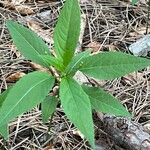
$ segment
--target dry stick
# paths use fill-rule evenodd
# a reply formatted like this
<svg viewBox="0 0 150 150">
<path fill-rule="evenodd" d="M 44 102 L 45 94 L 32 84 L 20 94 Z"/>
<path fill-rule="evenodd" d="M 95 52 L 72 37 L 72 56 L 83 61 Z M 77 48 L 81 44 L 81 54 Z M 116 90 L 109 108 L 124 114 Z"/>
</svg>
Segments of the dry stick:
<svg viewBox="0 0 150 150">
<path fill-rule="evenodd" d="M 150 0 L 148 2 L 148 14 L 147 21 L 146 30 L 146 34 L 148 34 L 149 23 L 150 17 Z"/>
<path fill-rule="evenodd" d="M 60 83 L 60 80 L 59 75 L 56 70 L 52 67 L 51 66 L 50 70 L 52 74 L 52 75 L 56 77 L 56 82 L 59 83 Z M 49 137 L 49 135 L 51 131 L 51 126 L 54 115 L 54 113 L 52 113 L 49 123 L 48 127 L 47 136 L 47 140 Z M 53 93 L 53 95 L 54 97 L 56 93 Z M 58 93 L 58 88 L 57 91 L 54 91 Z M 55 85 L 55 87 L 56 87 L 56 86 Z"/>
<path fill-rule="evenodd" d="M 150 135 L 144 131 L 144 130 L 141 124 L 136 123 L 127 118 L 120 117 L 108 116 L 105 115 L 103 119 L 104 124 L 105 128 L 105 132 L 107 132 L 111 137 L 114 141 L 114 142 L 120 146 L 121 146 L 126 149 L 131 150 L 146 150 L 150 149 Z"/>
</svg>

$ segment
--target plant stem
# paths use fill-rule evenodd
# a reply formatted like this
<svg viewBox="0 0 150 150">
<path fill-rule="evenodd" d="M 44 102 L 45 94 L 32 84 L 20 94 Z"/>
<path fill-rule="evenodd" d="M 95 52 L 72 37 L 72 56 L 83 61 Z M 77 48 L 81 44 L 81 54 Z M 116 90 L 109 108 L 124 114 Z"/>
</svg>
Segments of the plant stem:
<svg viewBox="0 0 150 150">
<path fill-rule="evenodd" d="M 146 34 L 148 34 L 149 23 L 150 17 L 150 0 L 148 2 L 148 12 L 147 23 L 146 30 Z"/>
</svg>

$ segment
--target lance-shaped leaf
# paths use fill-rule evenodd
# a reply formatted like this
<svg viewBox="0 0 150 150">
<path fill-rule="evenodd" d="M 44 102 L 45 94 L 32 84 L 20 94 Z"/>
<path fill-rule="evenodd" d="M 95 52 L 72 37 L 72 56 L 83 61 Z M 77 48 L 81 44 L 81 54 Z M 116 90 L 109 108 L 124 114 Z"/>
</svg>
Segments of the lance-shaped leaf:
<svg viewBox="0 0 150 150">
<path fill-rule="evenodd" d="M 69 63 L 72 58 L 74 54 L 75 49 L 77 45 L 78 37 L 79 39 L 80 27 L 80 8 L 78 2 L 78 0 L 66 0 L 66 1 L 63 8 L 61 12 L 56 26 L 54 32 L 54 45 L 56 53 L 58 58 L 62 59 L 65 66 Z"/>
<path fill-rule="evenodd" d="M 65 72 L 68 74 L 73 74 L 73 76 L 78 69 L 79 71 L 80 66 L 82 66 L 82 59 L 89 56 L 90 55 L 90 51 L 88 50 L 84 52 L 82 52 L 80 53 L 73 57 L 73 58 L 67 67 L 66 66 Z"/>
<path fill-rule="evenodd" d="M 7 123 L 14 118 L 31 109 L 42 101 L 46 96 L 51 89 L 54 83 L 54 78 L 48 74 L 43 72 L 35 72 L 27 75 L 20 79 L 12 88 L 9 92 L 0 110 L 0 126 L 5 125 L 3 124 Z"/>
<path fill-rule="evenodd" d="M 67 116 L 74 124 L 84 135 L 87 139 L 93 148 L 94 148 L 94 132 L 92 116 L 91 107 L 90 101 L 87 95 L 83 90 L 81 86 L 74 80 L 72 78 L 66 77 L 67 78 L 63 78 L 60 85 L 60 97 L 62 105 L 63 105 L 64 111 Z"/>
<path fill-rule="evenodd" d="M 125 75 L 134 71 L 137 71 L 146 67 L 150 65 L 150 60 L 133 56 L 131 55 L 119 52 L 104 52 L 106 53 L 101 53 L 87 57 L 82 60 L 83 64 L 81 68 L 79 70 L 89 76 L 99 79 L 112 79 Z"/>
<path fill-rule="evenodd" d="M 112 115 L 121 116 L 126 116 L 130 117 L 131 115 L 129 113 L 117 99 L 108 93 L 99 88 L 95 87 L 88 87 L 83 85 L 82 87 L 83 89 L 89 97 L 91 104 L 94 110 L 95 109 L 97 111 L 104 112 L 102 113 L 107 113 Z"/>
<path fill-rule="evenodd" d="M 41 38 L 37 36 L 34 32 L 20 24 L 16 23 L 18 22 L 10 21 L 11 20 L 7 21 L 7 26 L 8 28 L 12 38 L 17 48 L 27 59 L 32 60 L 32 61 L 44 66 L 48 67 L 48 66 L 44 60 L 38 55 L 45 55 L 50 54 L 48 46 L 47 46 Z"/>
<path fill-rule="evenodd" d="M 8 127 L 6 123 L 4 125 L 0 126 L 0 133 L 6 140 L 8 137 L 8 133 L 9 135 L 8 131 Z M 0 96 L 0 110 L 2 106 L 2 105 L 5 100 L 7 96 L 7 95 L 11 88 L 9 88 L 3 92 Z"/>
<path fill-rule="evenodd" d="M 52 115 L 55 111 L 58 103 L 58 99 L 56 97 L 52 96 L 47 96 L 42 103 L 41 108 L 42 106 L 42 119 L 44 123 L 48 122 L 48 120 Z"/>
</svg>

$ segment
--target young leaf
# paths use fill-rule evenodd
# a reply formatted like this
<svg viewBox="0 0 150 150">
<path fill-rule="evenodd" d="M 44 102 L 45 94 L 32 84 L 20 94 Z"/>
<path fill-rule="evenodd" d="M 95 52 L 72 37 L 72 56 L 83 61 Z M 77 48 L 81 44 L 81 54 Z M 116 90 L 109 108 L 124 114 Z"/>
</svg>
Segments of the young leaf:
<svg viewBox="0 0 150 150">
<path fill-rule="evenodd" d="M 7 124 L 3 124 L 5 125 L 0 126 L 0 133 L 6 140 L 8 137 L 9 132 L 8 134 L 8 128 Z M 8 93 L 9 92 L 11 88 L 9 88 L 3 92 L 0 96 L 0 108 L 1 110 L 2 105 L 6 98 Z"/>
<path fill-rule="evenodd" d="M 79 70 L 89 76 L 99 79 L 113 79 L 127 74 L 144 68 L 150 65 L 150 60 L 133 56 L 131 55 L 119 52 L 104 52 L 106 53 L 101 53 L 87 57 L 82 60 L 83 64 Z"/>
<path fill-rule="evenodd" d="M 81 63 L 83 58 L 88 57 L 90 55 L 90 51 L 88 50 L 84 52 L 82 52 L 73 57 L 72 61 L 70 63 L 65 70 L 66 74 L 71 74 L 69 73 L 73 74 L 79 69 L 82 64 L 83 63 Z"/>
<path fill-rule="evenodd" d="M 94 110 L 99 111 L 105 113 L 112 114 L 118 116 L 126 116 L 130 117 L 131 115 L 129 113 L 122 105 L 117 99 L 108 93 L 99 88 L 95 87 L 88 87 L 83 85 L 82 87 L 83 89 L 89 97 L 91 104 Z"/>
<path fill-rule="evenodd" d="M 72 58 L 74 54 L 75 49 L 77 45 L 78 37 L 79 39 L 80 27 L 80 8 L 78 2 L 78 0 L 66 0 L 66 1 L 63 8 L 61 12 L 56 26 L 54 32 L 54 45 L 57 56 L 59 58 L 63 60 L 63 63 L 66 67 L 68 63 L 69 63 Z"/>
<path fill-rule="evenodd" d="M 16 23 L 18 22 L 10 21 L 11 20 L 7 21 L 7 26 L 11 35 L 12 38 L 19 51 L 23 54 L 26 58 L 46 67 L 48 67 L 48 66 L 45 61 L 41 58 L 40 59 L 39 55 L 45 55 L 50 54 L 48 46 L 44 43 L 44 41 L 33 32 L 29 29 L 20 24 Z"/>
<path fill-rule="evenodd" d="M 76 127 L 82 132 L 89 142 L 93 148 L 95 147 L 94 140 L 94 132 L 92 116 L 90 100 L 81 87 L 76 81 L 71 78 L 67 77 L 69 78 L 65 77 L 67 78 L 63 78 L 60 85 L 60 97 L 62 105 L 63 105 L 64 111 L 69 119 L 73 122 Z"/>
<path fill-rule="evenodd" d="M 58 59 L 52 56 L 48 55 L 39 55 L 49 66 L 53 66 L 60 71 L 64 70 L 64 67 L 61 61 Z"/>
<path fill-rule="evenodd" d="M 48 122 L 48 120 L 55 111 L 58 103 L 58 99 L 56 97 L 52 96 L 47 96 L 44 101 L 43 100 L 41 107 L 42 105 L 42 119 L 44 123 Z"/>
<path fill-rule="evenodd" d="M 48 74 L 43 72 L 35 72 L 27 75 L 20 79 L 12 88 L 8 94 L 0 110 L 0 126 L 1 126 L 8 122 L 19 115 L 29 110 L 38 104 L 45 98 L 49 91 L 52 87 L 54 83 L 54 78 Z"/>
</svg>

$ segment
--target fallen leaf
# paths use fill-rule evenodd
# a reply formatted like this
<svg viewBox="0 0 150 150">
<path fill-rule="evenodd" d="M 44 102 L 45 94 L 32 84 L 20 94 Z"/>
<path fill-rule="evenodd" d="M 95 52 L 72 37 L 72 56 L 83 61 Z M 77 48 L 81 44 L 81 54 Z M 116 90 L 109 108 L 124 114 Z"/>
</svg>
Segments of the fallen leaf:
<svg viewBox="0 0 150 150">
<path fill-rule="evenodd" d="M 6 79 L 7 82 L 16 82 L 17 81 L 25 75 L 25 73 L 23 72 L 18 72 L 14 73 L 8 76 Z"/>
</svg>

